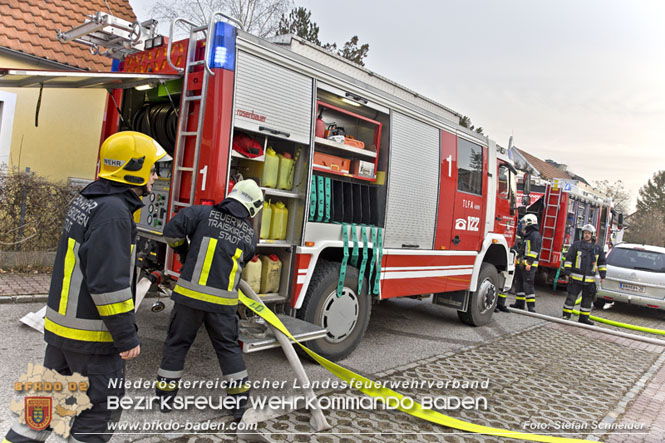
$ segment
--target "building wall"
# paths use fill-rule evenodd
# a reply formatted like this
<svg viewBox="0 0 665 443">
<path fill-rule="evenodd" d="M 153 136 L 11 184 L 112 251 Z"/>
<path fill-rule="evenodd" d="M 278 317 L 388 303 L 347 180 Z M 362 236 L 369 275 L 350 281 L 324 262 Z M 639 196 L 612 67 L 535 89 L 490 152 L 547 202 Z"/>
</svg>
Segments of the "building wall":
<svg viewBox="0 0 665 443">
<path fill-rule="evenodd" d="M 50 88 L 43 89 L 39 118 L 39 125 L 35 128 L 35 113 L 39 92 L 38 88 L 3 88 L 4 96 L 9 98 L 14 93 L 16 100 L 11 131 L 11 141 L 8 156 L 8 167 L 23 170 L 28 167 L 38 175 L 43 176 L 55 181 L 65 181 L 69 178 L 93 179 L 96 171 L 97 154 L 100 143 L 101 128 L 107 93 L 103 90 L 62 89 Z M 0 54 L 0 67 L 11 68 L 44 69 L 35 64 Z M 8 129 L 0 126 L 0 141 Z M 7 121 L 7 113 L 3 112 L 3 121 Z"/>
</svg>

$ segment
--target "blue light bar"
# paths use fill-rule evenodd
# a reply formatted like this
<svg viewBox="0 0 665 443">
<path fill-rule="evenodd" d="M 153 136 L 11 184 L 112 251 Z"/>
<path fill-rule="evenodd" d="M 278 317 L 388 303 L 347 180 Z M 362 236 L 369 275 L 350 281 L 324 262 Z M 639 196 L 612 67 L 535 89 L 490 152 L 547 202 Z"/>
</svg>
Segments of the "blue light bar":
<svg viewBox="0 0 665 443">
<path fill-rule="evenodd" d="M 225 22 L 219 22 L 215 24 L 215 29 L 210 50 L 210 69 L 220 68 L 232 71 L 235 69 L 235 52 L 236 28 Z"/>
</svg>

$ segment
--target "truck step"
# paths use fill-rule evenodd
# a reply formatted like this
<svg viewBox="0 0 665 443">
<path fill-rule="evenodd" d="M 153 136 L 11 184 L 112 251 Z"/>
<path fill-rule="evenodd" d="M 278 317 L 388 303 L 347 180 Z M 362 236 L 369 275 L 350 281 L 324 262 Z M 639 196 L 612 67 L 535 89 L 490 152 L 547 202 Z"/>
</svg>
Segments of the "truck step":
<svg viewBox="0 0 665 443">
<path fill-rule="evenodd" d="M 264 324 L 259 324 L 251 322 L 245 322 L 241 321 L 239 333 L 239 340 L 244 353 L 250 353 L 273 348 L 280 347 L 279 343 L 270 329 Z M 277 316 L 283 323 L 287 329 L 299 342 L 303 342 L 324 337 L 327 333 L 326 329 L 314 324 L 292 317 L 281 314 Z"/>
</svg>

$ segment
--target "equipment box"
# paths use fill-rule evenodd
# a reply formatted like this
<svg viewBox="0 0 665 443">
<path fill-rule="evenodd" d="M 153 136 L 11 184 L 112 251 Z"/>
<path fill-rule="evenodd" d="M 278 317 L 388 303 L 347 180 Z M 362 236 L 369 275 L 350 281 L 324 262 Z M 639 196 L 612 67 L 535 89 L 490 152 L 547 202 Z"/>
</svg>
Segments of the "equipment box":
<svg viewBox="0 0 665 443">
<path fill-rule="evenodd" d="M 354 160 L 351 164 L 351 173 L 360 176 L 370 178 L 374 178 L 374 168 L 375 166 L 373 162 L 371 162 L 360 160 Z"/>
<path fill-rule="evenodd" d="M 349 174 L 350 172 L 350 166 L 351 160 L 332 155 L 319 152 L 314 152 L 314 158 L 313 163 L 316 167 L 327 170 Z"/>
</svg>

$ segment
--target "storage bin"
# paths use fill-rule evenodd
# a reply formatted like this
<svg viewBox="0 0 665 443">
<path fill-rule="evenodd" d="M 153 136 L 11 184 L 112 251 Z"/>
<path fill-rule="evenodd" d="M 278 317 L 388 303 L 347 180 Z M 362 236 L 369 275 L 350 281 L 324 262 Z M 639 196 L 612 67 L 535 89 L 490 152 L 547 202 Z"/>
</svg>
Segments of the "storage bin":
<svg viewBox="0 0 665 443">
<path fill-rule="evenodd" d="M 279 158 L 275 151 L 274 151 L 272 147 L 269 147 L 266 152 L 263 168 L 262 178 L 261 181 L 261 186 L 265 187 L 274 188 L 276 187 L 278 175 L 279 165 Z"/>
<path fill-rule="evenodd" d="M 279 292 L 282 263 L 275 253 L 269 256 L 261 256 L 261 262 L 262 266 L 261 271 L 261 278 L 260 293 L 262 294 Z"/>
<path fill-rule="evenodd" d="M 245 266 L 241 274 L 242 279 L 246 281 L 255 293 L 260 293 L 261 280 L 262 274 L 262 263 L 259 258 L 256 254 Z"/>
</svg>

